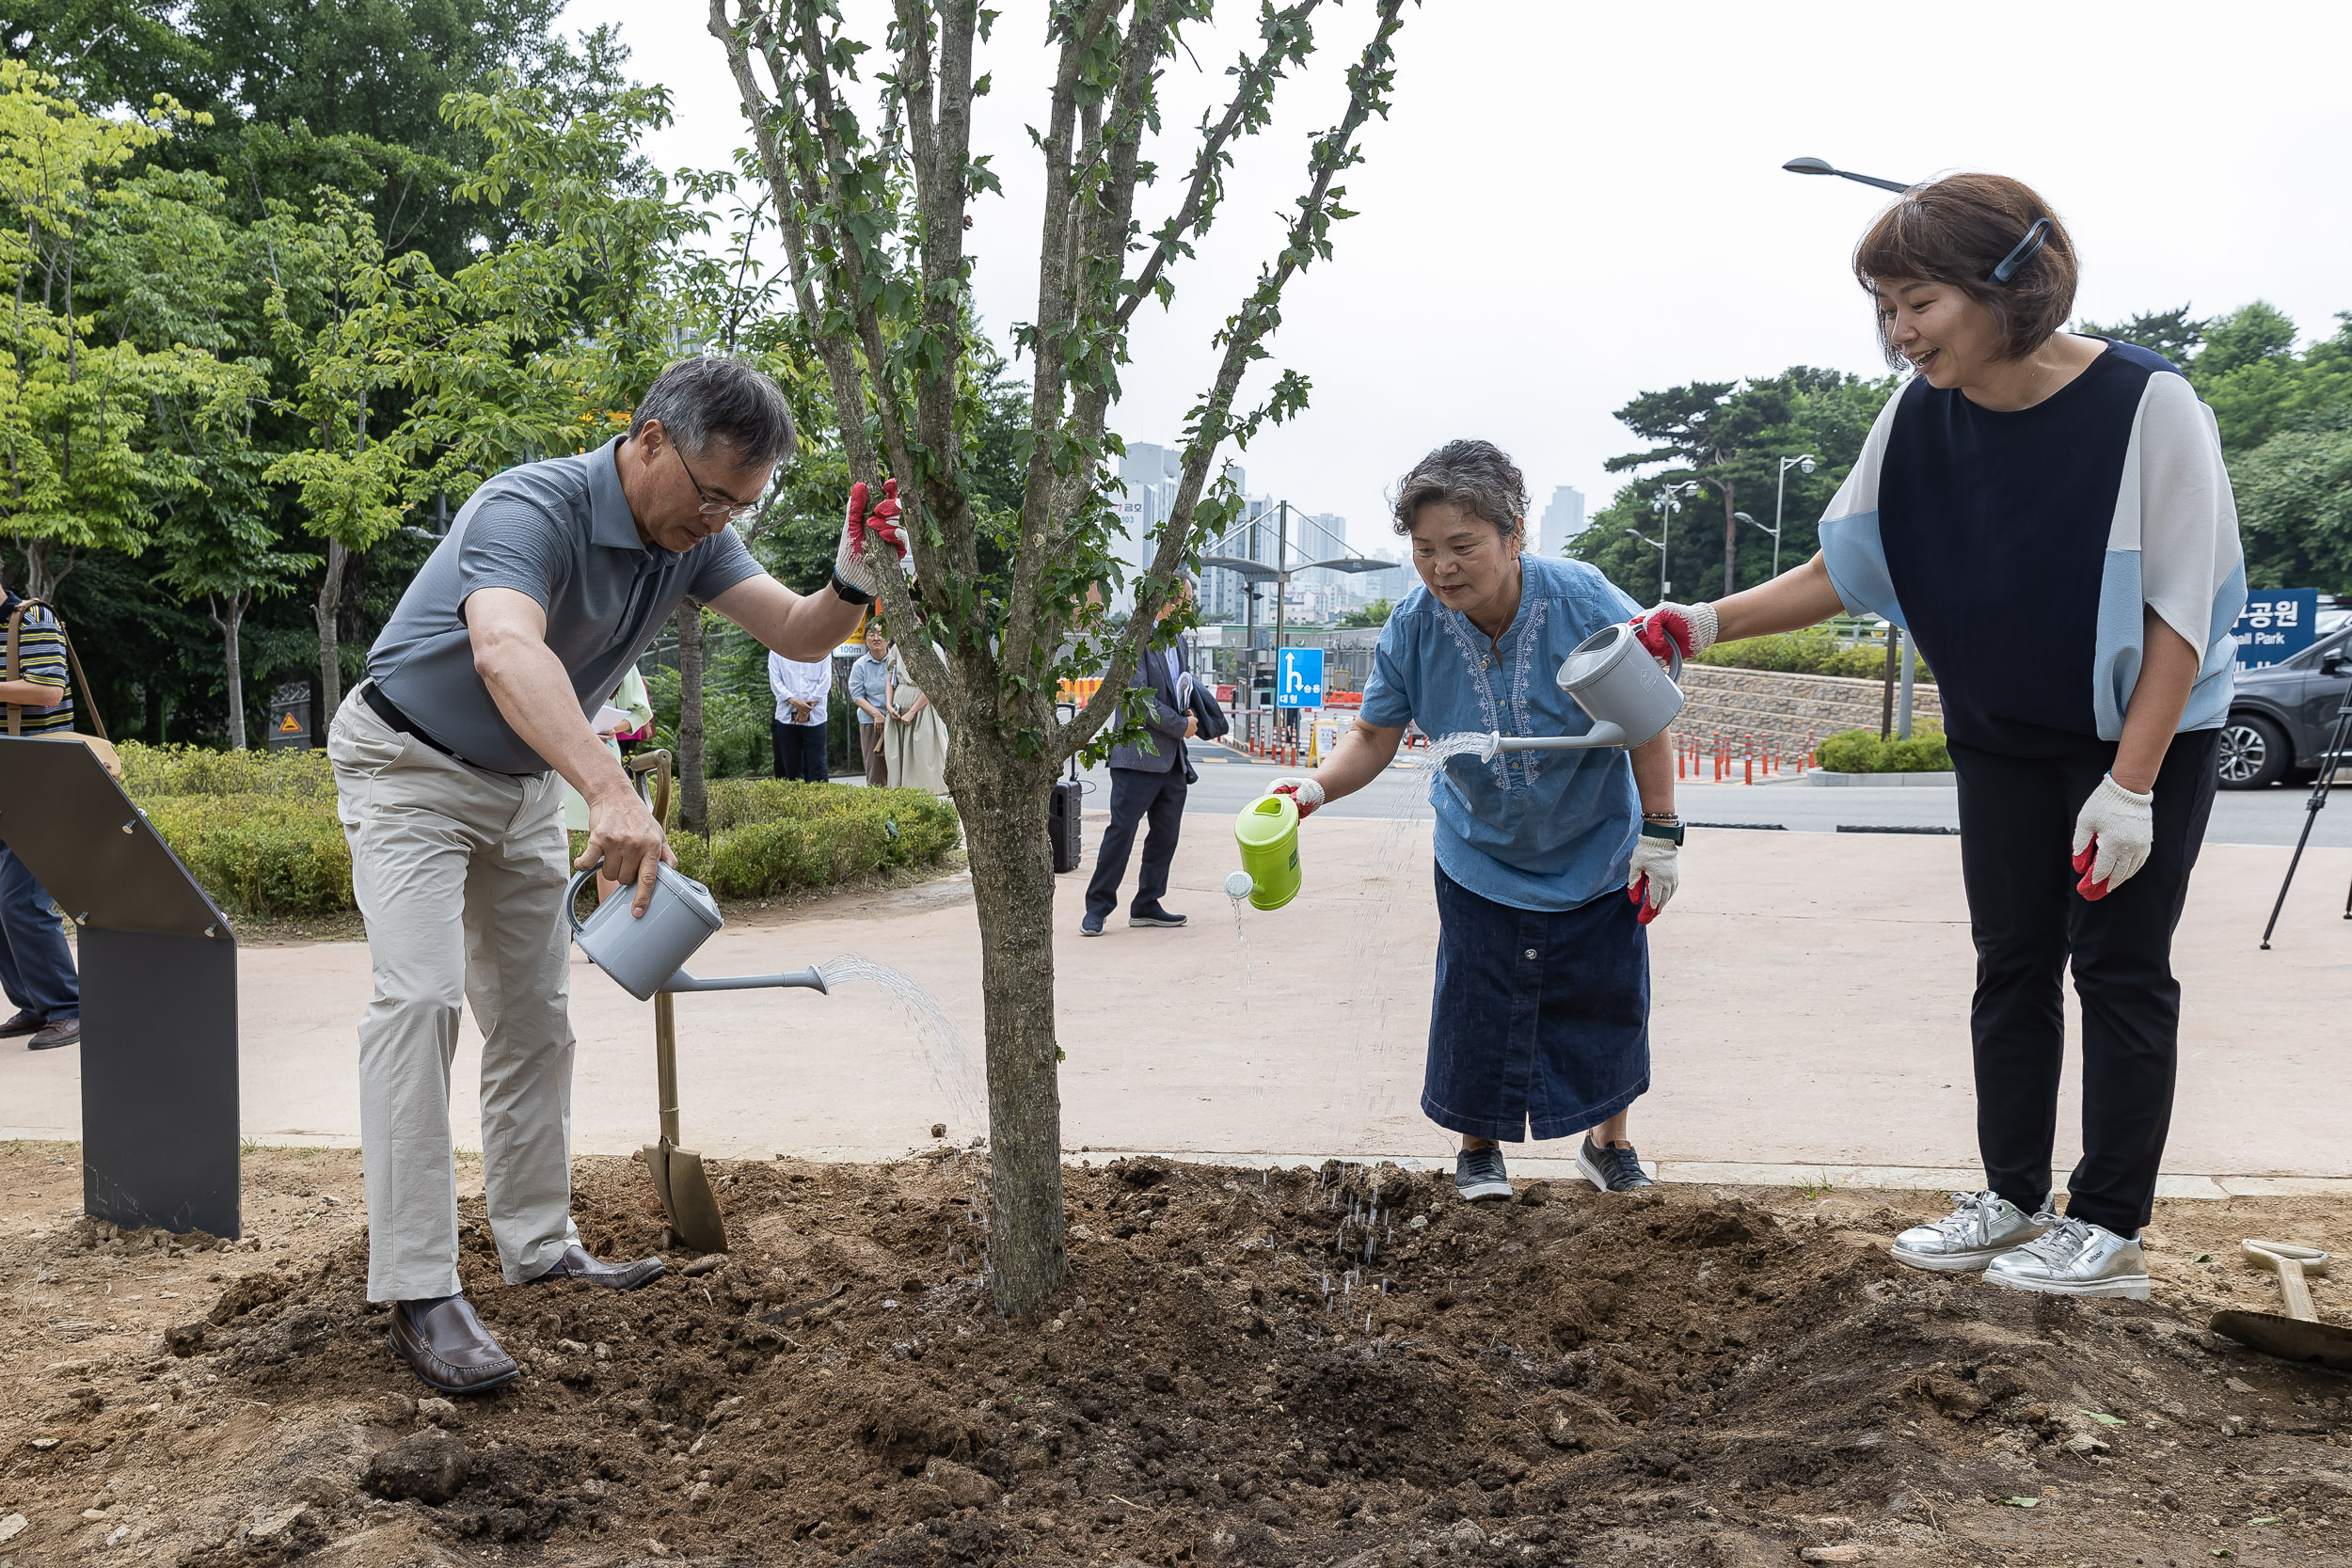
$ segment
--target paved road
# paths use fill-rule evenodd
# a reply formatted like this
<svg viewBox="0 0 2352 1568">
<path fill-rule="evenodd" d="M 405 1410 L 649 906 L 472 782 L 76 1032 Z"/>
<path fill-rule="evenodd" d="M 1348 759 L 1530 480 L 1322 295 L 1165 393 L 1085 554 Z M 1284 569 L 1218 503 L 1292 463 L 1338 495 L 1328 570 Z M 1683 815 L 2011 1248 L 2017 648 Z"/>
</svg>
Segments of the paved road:
<svg viewBox="0 0 2352 1568">
<path fill-rule="evenodd" d="M 1759 786 L 1683 784 L 1677 801 L 1687 818 L 1696 824 L 1777 825 L 1793 832 L 1832 832 L 1842 827 L 1957 828 L 1956 791 L 1929 787 L 1830 788 L 1792 781 Z M 2219 791 L 2210 823 L 2207 843 L 2291 847 L 2302 828 L 2309 787 L 2274 786 L 2263 791 Z M 1202 747 L 1200 783 L 1188 793 L 1187 813 L 1230 816 L 1261 793 L 1268 781 L 1287 771 L 1272 765 L 1222 759 L 1222 748 Z M 1421 768 L 1399 765 L 1372 786 L 1327 808 L 1333 816 L 1380 818 L 1426 816 L 1427 775 Z M 2320 814 L 2311 841 L 2317 846 L 2352 848 L 2352 785 Z M 1088 810 L 1107 809 L 1107 773 L 1100 768 L 1089 770 Z"/>
</svg>

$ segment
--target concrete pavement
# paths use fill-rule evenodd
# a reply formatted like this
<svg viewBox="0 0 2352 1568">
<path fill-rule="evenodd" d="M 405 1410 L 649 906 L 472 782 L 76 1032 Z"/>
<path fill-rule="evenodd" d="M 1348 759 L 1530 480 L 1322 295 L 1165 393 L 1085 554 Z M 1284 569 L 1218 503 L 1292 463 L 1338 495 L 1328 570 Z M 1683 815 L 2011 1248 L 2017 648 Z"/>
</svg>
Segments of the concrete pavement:
<svg viewBox="0 0 2352 1568">
<path fill-rule="evenodd" d="M 1190 816 L 1168 902 L 1193 918 L 1184 930 L 1111 929 L 1099 941 L 1077 935 L 1085 870 L 1058 879 L 1057 958 L 1066 1144 L 1076 1149 L 1447 1158 L 1452 1141 L 1418 1113 L 1435 936 L 1427 821 L 1318 818 L 1305 830 L 1306 892 L 1286 911 L 1234 916 L 1217 886 L 1234 863 L 1230 838 L 1210 817 Z M 1680 897 L 1653 929 L 1655 1088 L 1634 1110 L 1643 1154 L 1675 1169 L 1769 1165 L 1816 1171 L 1901 1166 L 1939 1182 L 1975 1159 L 1966 1022 L 1972 963 L 1953 838 L 1693 831 Z M 883 1158 L 924 1144 L 934 1122 L 964 1140 L 981 1130 L 979 934 L 966 879 L 739 917 L 697 957 L 698 974 L 772 972 L 854 952 L 919 978 L 946 1025 L 918 1028 L 881 987 L 694 995 L 678 1000 L 685 1143 L 709 1152 Z M 2176 948 L 2185 998 L 2181 1088 L 2168 1168 L 2189 1177 L 2352 1177 L 2352 1078 L 2342 1071 L 2343 999 L 2352 977 L 2352 926 L 2340 917 L 2352 852 L 2329 847 L 2308 854 L 2274 952 L 2255 950 L 2285 851 L 2209 844 Z M 241 955 L 244 1127 L 264 1143 L 357 1141 L 354 1023 L 370 991 L 362 945 L 249 948 Z M 572 1110 L 580 1151 L 625 1152 L 656 1133 L 650 1009 L 576 960 L 572 1014 L 581 1042 Z M 0 1136 L 76 1137 L 81 1052 L 0 1051 Z M 467 1019 L 453 1076 L 458 1142 L 477 1148 L 478 1036 Z M 2074 1124 L 2077 1077 L 2069 1070 L 2062 1127 Z M 1565 1143 L 1526 1148 L 1529 1157 L 1568 1157 Z"/>
</svg>

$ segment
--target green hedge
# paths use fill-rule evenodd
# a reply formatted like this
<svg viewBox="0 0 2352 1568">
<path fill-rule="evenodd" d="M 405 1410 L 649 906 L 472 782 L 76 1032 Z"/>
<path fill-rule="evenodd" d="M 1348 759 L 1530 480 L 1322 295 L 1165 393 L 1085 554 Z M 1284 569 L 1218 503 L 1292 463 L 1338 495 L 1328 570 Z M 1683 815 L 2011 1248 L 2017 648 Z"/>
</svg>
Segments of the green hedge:
<svg viewBox="0 0 2352 1568">
<path fill-rule="evenodd" d="M 921 790 L 879 789 L 763 779 L 713 780 L 707 788 L 710 837 L 677 832 L 675 795 L 671 813 L 672 845 L 680 870 L 727 897 L 758 897 L 796 889 L 821 887 L 888 869 L 939 863 L 960 842 L 960 826 L 953 806 Z M 570 835 L 575 858 L 585 848 L 586 834 Z"/>
<path fill-rule="evenodd" d="M 1698 657 L 1698 662 L 1718 666 L 1796 673 L 1883 679 L 1886 655 L 1883 645 L 1850 644 L 1828 633 L 1804 631 L 1720 642 Z M 1934 676 L 1922 659 L 1915 661 L 1915 681 L 1932 685 Z"/>
<path fill-rule="evenodd" d="M 319 916 L 354 909 L 349 852 L 337 817 L 332 772 L 324 752 L 226 752 L 127 742 L 120 747 L 126 790 L 214 899 L 234 915 L 282 918 Z M 885 869 L 939 863 L 961 841 L 953 807 L 923 791 L 883 790 L 755 779 L 716 780 L 708 786 L 712 837 L 677 833 L 673 844 L 682 870 L 729 897 L 757 897 L 790 889 L 820 887 Z M 575 857 L 585 835 L 573 834 Z"/>
<path fill-rule="evenodd" d="M 1816 747 L 1815 761 L 1824 770 L 1857 773 L 1885 772 L 1890 773 L 1951 771 L 1952 765 L 1944 735 L 1931 727 L 1920 726 L 1909 739 L 1881 741 L 1876 733 L 1866 729 L 1843 730 L 1825 738 Z"/>
<path fill-rule="evenodd" d="M 183 745 L 151 746 L 127 741 L 119 745 L 125 791 L 145 810 L 151 824 L 217 903 L 233 915 L 284 918 L 322 915 L 353 910 L 350 857 L 335 811 L 334 779 L 326 753 L 314 751 L 216 752 Z"/>
</svg>

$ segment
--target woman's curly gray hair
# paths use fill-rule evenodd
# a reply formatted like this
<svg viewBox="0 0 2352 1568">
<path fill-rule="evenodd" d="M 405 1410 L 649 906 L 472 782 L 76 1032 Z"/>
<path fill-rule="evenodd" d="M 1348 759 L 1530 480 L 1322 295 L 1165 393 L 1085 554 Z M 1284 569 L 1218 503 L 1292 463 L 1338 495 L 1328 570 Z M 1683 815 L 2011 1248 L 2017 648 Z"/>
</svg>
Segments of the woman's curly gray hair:
<svg viewBox="0 0 2352 1568">
<path fill-rule="evenodd" d="M 1458 438 L 1429 452 L 1399 482 L 1392 503 L 1393 529 L 1398 535 L 1409 535 L 1422 506 L 1440 502 L 1451 502 L 1490 523 L 1506 543 L 1521 529 L 1529 499 L 1523 475 L 1507 454 L 1489 441 Z"/>
</svg>

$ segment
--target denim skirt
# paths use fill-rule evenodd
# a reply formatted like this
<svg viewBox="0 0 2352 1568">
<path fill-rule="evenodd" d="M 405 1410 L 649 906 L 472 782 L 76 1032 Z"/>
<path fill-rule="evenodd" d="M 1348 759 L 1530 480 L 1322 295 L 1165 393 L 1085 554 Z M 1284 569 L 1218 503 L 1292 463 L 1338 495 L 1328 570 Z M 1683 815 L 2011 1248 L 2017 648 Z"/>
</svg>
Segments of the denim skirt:
<svg viewBox="0 0 2352 1568">
<path fill-rule="evenodd" d="M 1565 911 L 1525 911 L 1490 901 L 1454 883 L 1440 866 L 1436 873 L 1439 935 L 1422 1110 L 1437 1124 L 1464 1134 L 1507 1142 L 1572 1136 L 1610 1118 L 1647 1090 L 1649 1077 L 1647 937 L 1632 902 L 1619 890 Z"/>
</svg>

